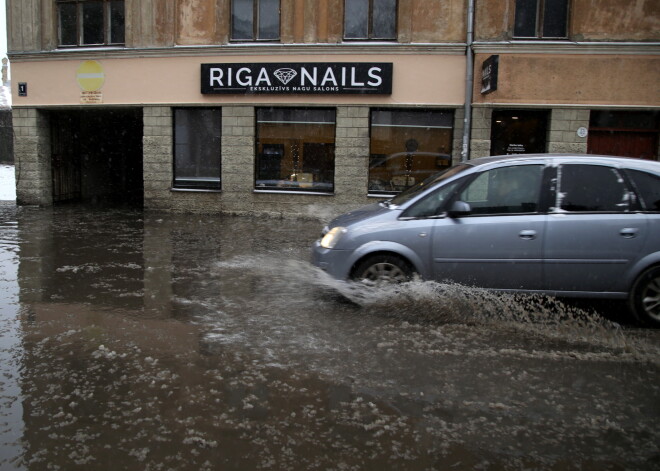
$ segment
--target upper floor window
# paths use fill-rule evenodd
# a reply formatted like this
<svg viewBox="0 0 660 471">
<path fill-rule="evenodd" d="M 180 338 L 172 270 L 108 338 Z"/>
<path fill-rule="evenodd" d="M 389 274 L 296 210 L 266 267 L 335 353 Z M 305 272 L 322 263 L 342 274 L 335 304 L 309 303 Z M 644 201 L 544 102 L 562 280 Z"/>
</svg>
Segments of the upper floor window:
<svg viewBox="0 0 660 471">
<path fill-rule="evenodd" d="M 350 40 L 395 40 L 397 36 L 397 0 L 345 0 L 344 19 L 344 38 Z"/>
<path fill-rule="evenodd" d="M 544 38 L 549 39 L 559 39 L 567 37 L 568 8 L 569 0 L 516 0 L 515 14 L 514 37 L 521 39 L 529 38 L 534 39 Z"/>
<path fill-rule="evenodd" d="M 280 0 L 232 0 L 232 10 L 231 39 L 238 41 L 255 41 L 278 40 L 280 36 Z"/>
<path fill-rule="evenodd" d="M 58 34 L 60 46 L 89 46 L 120 45 L 125 43 L 125 17 L 123 0 L 57 0 L 58 14 Z"/>
</svg>

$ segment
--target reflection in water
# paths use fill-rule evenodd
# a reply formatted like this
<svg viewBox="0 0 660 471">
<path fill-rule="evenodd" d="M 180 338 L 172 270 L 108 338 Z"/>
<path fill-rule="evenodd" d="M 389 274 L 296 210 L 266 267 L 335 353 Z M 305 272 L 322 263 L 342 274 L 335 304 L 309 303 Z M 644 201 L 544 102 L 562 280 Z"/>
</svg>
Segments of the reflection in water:
<svg viewBox="0 0 660 471">
<path fill-rule="evenodd" d="M 2 451 L 0 469 L 191 469 L 466 469 L 623 468 L 652 469 L 659 435 L 658 333 L 621 327 L 599 317 L 549 300 L 506 296 L 456 286 L 417 282 L 384 291 L 333 281 L 306 263 L 309 245 L 318 233 L 318 222 L 151 213 L 71 208 L 7 210 L 0 221 L 2 263 L 16 272 L 5 271 L 7 283 L 21 289 L 2 288 L 2 368 Z"/>
<path fill-rule="evenodd" d="M 0 202 L 0 469 L 3 462 L 14 463 L 19 460 L 21 452 L 20 441 L 23 428 L 22 418 L 23 412 L 21 400 L 21 377 L 20 366 L 22 357 L 21 330 L 18 315 L 19 306 L 18 302 L 19 288 L 17 280 L 17 273 L 19 254 L 19 250 L 16 238 L 17 225 L 15 215 L 15 206 Z"/>
</svg>

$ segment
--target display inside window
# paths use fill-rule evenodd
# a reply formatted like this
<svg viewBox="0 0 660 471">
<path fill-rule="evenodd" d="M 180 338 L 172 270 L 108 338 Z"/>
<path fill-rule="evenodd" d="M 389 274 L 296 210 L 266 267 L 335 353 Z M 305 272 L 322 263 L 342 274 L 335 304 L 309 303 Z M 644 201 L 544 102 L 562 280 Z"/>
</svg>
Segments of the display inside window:
<svg viewBox="0 0 660 471">
<path fill-rule="evenodd" d="M 231 39 L 237 41 L 274 40 L 278 40 L 280 36 L 280 0 L 232 0 L 232 30 Z"/>
<path fill-rule="evenodd" d="M 370 39 L 375 40 L 392 40 L 396 39 L 397 29 L 397 0 L 345 0 L 344 25 L 344 38 L 347 39 L 357 40 L 361 39 L 366 40 Z"/>
<path fill-rule="evenodd" d="M 451 160 L 453 111 L 416 110 L 373 110 L 371 114 L 371 130 L 368 192 L 379 194 L 392 194 L 397 193 L 451 166 Z"/>
<path fill-rule="evenodd" d="M 221 190 L 221 108 L 185 108 L 174 110 L 174 188 Z"/>
<path fill-rule="evenodd" d="M 335 110 L 325 109 L 289 108 L 257 108 L 257 150 L 255 170 L 255 189 L 260 190 L 290 190 L 297 191 L 334 192 L 335 120 Z"/>
<path fill-rule="evenodd" d="M 123 44 L 125 40 L 125 16 L 123 0 L 58 0 L 58 22 L 59 47 L 76 46 L 98 46 Z"/>
</svg>

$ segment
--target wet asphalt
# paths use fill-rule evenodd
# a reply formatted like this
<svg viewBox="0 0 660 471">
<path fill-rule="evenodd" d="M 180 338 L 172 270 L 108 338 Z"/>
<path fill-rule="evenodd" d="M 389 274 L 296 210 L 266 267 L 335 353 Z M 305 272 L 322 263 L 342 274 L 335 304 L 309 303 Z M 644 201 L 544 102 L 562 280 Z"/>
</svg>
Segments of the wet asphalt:
<svg viewBox="0 0 660 471">
<path fill-rule="evenodd" d="M 318 235 L 323 222 L 310 220 L 147 213 L 139 210 L 77 206 L 33 208 L 0 202 L 0 470 L 308 470 L 433 470 L 456 469 L 651 470 L 660 468 L 660 332 L 630 325 L 622 306 L 612 306 L 603 318 L 588 305 L 568 305 L 554 300 L 510 296 L 422 281 L 384 290 L 335 282 L 308 264 L 309 246 Z"/>
</svg>

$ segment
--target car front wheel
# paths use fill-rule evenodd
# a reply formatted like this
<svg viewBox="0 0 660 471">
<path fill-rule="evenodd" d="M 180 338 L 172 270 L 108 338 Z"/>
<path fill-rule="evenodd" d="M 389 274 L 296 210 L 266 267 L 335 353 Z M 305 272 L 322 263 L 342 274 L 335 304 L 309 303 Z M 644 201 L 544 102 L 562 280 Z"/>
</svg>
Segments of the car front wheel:
<svg viewBox="0 0 660 471">
<path fill-rule="evenodd" d="M 641 322 L 653 327 L 660 328 L 660 265 L 649 269 L 640 276 L 636 281 L 631 292 L 630 303 L 634 313 Z"/>
<path fill-rule="evenodd" d="M 399 283 L 409 281 L 412 277 L 413 271 L 408 263 L 398 256 L 386 254 L 370 256 L 358 264 L 352 275 L 353 280 L 366 281 L 376 283 Z"/>
</svg>

